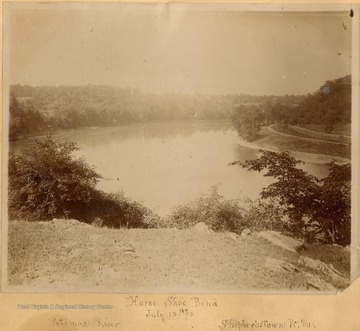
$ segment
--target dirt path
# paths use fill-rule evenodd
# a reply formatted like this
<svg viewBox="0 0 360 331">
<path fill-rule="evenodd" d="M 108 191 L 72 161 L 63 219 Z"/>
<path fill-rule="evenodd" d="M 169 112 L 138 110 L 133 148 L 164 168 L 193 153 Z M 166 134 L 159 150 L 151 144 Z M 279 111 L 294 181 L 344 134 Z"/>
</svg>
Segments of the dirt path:
<svg viewBox="0 0 360 331">
<path fill-rule="evenodd" d="M 291 128 L 301 134 L 302 133 L 316 137 L 322 138 L 323 140 L 341 142 L 350 144 L 351 142 L 351 135 L 343 134 L 328 133 L 316 131 L 307 128 L 296 126 L 291 126 Z"/>
<path fill-rule="evenodd" d="M 308 137 L 298 136 L 286 133 L 281 132 L 275 129 L 273 124 L 267 128 L 274 133 L 287 137 L 295 138 L 294 137 L 307 141 L 316 142 L 326 142 L 334 144 L 343 145 L 347 145 L 350 143 L 344 142 L 332 141 L 330 140 L 320 139 Z M 309 129 L 308 131 L 310 131 Z"/>
<path fill-rule="evenodd" d="M 262 138 L 254 142 L 248 142 L 243 140 L 239 140 L 239 145 L 249 148 L 260 150 L 273 151 L 277 152 L 282 151 L 289 150 L 294 157 L 305 162 L 320 163 L 327 163 L 334 160 L 338 163 L 348 163 L 350 159 L 344 157 L 326 154 L 322 154 L 317 152 L 306 152 L 317 144 L 333 144 L 333 142 L 327 142 L 323 140 L 309 138 L 305 138 L 283 133 L 279 132 L 268 126 L 261 128 L 261 134 Z M 301 146 L 298 142 L 305 142 L 306 146 Z M 338 145 L 346 147 L 348 144 L 340 144 Z"/>
</svg>

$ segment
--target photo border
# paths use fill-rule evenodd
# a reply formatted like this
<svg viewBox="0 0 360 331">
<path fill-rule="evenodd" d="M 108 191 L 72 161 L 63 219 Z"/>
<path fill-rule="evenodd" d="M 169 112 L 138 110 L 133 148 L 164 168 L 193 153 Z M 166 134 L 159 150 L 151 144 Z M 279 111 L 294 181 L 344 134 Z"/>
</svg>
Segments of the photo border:
<svg viewBox="0 0 360 331">
<path fill-rule="evenodd" d="M 353 107 L 352 134 L 352 182 L 357 181 L 352 186 L 352 233 L 351 256 L 351 277 L 352 285 L 340 294 L 330 296 L 318 295 L 297 295 L 291 292 L 291 296 L 275 295 L 270 292 L 255 295 L 242 294 L 234 296 L 214 294 L 209 296 L 216 297 L 222 308 L 221 312 L 216 311 L 215 317 L 220 319 L 239 314 L 249 319 L 258 319 L 265 314 L 267 317 L 289 319 L 302 313 L 309 320 L 315 320 L 318 326 L 316 330 L 337 330 L 345 327 L 349 330 L 355 330 L 360 324 L 360 318 L 357 312 L 359 308 L 360 282 L 358 278 L 360 273 L 359 267 L 360 257 L 359 249 L 360 235 L 358 211 L 358 187 L 359 179 L 358 158 L 359 146 L 358 141 L 359 113 L 359 22 L 360 8 L 359 4 L 340 4 L 320 5 L 322 9 L 338 11 L 340 7 L 346 11 L 352 9 L 355 14 L 353 18 L 352 61 L 352 103 Z M 161 329 L 170 330 L 170 326 L 149 322 L 142 311 L 130 312 L 127 306 L 128 294 L 98 294 L 88 293 L 78 294 L 50 293 L 45 295 L 38 293 L 22 293 L 12 294 L 3 292 L 0 296 L 0 301 L 5 307 L 0 313 L 1 322 L 9 326 L 13 330 L 30 330 L 35 326 L 42 330 L 48 330 L 42 326 L 52 315 L 47 313 L 41 315 L 37 310 L 31 311 L 19 310 L 16 306 L 22 302 L 47 302 L 51 300 L 56 301 L 70 301 L 77 300 L 87 302 L 95 301 L 100 302 L 113 302 L 117 308 L 114 314 L 109 315 L 122 316 L 123 330 L 132 328 L 139 331 L 145 327 L 150 330 Z M 274 11 L 287 9 L 309 11 L 319 8 L 319 4 L 255 4 L 249 6 L 256 10 L 267 8 Z M 219 325 L 214 322 L 214 314 L 205 308 L 191 326 L 197 330 L 219 330 Z M 62 314 L 68 318 L 79 319 L 86 312 L 67 312 Z M 1 185 L 3 194 L 7 179 L 4 175 L 6 166 L 2 163 L 3 168 Z M 190 329 L 189 325 L 182 322 L 176 322 L 172 328 L 181 330 L 183 326 Z M 146 294 L 146 298 L 156 298 L 165 299 L 164 294 Z M 6 141 L 7 129 L 3 121 L 3 145 Z M 2 259 L 7 256 L 6 246 L 2 245 Z M 7 236 L 7 229 L 2 221 L 2 234 Z M 3 102 L 6 101 L 6 86 L 3 84 Z M 2 219 L 7 212 L 2 204 Z M 67 330 L 67 328 L 60 326 L 55 330 Z M 4 151 L 2 147 L 3 163 L 5 160 Z M 178 295 L 185 299 L 190 295 Z M 6 195 L 2 196 L 3 204 L 6 199 Z M 200 297 L 209 298 L 205 293 Z M 95 326 L 89 329 L 98 330 Z M 287 329 L 291 330 L 289 324 Z"/>
</svg>

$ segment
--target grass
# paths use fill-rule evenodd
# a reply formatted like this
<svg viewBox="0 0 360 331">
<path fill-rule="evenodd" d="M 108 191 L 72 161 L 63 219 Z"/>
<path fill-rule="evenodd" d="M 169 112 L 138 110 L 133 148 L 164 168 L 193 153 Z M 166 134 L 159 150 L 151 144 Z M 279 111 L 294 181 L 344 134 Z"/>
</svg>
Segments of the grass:
<svg viewBox="0 0 360 331">
<path fill-rule="evenodd" d="M 346 277 L 349 278 L 350 276 L 350 266 L 349 253 L 343 247 L 335 245 L 324 245 L 306 244 L 307 249 L 301 254 L 316 260 L 319 260 L 328 264 L 331 264 Z"/>
<path fill-rule="evenodd" d="M 289 151 L 320 154 L 351 159 L 351 148 L 350 144 L 338 144 L 331 142 L 327 141 L 323 141 L 316 139 L 310 139 L 306 138 L 283 133 L 277 132 L 268 127 L 263 127 L 260 133 L 260 138 L 257 142 L 260 146 L 263 145 L 271 149 L 276 148 L 280 151 L 291 150 Z"/>
<path fill-rule="evenodd" d="M 340 135 L 351 136 L 351 124 L 344 124 L 342 125 L 335 125 L 332 134 L 336 135 Z M 325 131 L 325 125 L 307 124 L 309 125 L 305 125 L 305 128 L 318 132 L 324 133 Z"/>
<path fill-rule="evenodd" d="M 34 290 L 88 290 L 118 291 L 201 292 L 228 292 L 235 293 L 240 291 L 261 290 L 307 290 L 306 282 L 302 273 L 288 272 L 278 272 L 265 266 L 268 257 L 288 262 L 296 265 L 299 255 L 285 250 L 272 244 L 266 240 L 255 235 L 234 240 L 226 233 L 205 233 L 190 229 L 185 230 L 167 229 L 117 229 L 99 228 L 73 220 L 56 220 L 49 222 L 33 222 L 9 221 L 8 264 L 8 273 L 9 285 Z M 331 259 L 334 266 L 349 274 L 347 263 L 349 256 L 345 254 L 341 260 L 326 255 L 327 249 L 313 246 L 307 253 L 322 259 Z"/>
<path fill-rule="evenodd" d="M 348 144 L 351 142 L 349 137 L 341 135 L 332 134 L 328 134 L 324 132 L 320 132 L 311 130 L 306 128 L 303 128 L 295 126 L 279 125 L 274 125 L 273 127 L 276 131 L 287 134 L 299 137 L 320 140 L 330 142 L 340 143 L 344 144 Z"/>
</svg>

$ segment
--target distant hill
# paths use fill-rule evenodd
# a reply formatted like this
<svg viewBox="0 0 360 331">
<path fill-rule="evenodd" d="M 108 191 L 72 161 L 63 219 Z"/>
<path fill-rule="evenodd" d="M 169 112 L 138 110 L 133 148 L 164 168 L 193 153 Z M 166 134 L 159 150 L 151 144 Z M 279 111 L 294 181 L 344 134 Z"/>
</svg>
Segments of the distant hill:
<svg viewBox="0 0 360 331">
<path fill-rule="evenodd" d="M 298 124 L 324 124 L 329 126 L 329 132 L 331 126 L 338 124 L 347 124 L 351 123 L 351 76 L 350 75 L 331 81 L 327 81 L 315 92 L 307 95 L 305 99 L 300 103 L 294 114 L 294 121 Z"/>
<path fill-rule="evenodd" d="M 157 94 L 144 92 L 137 88 L 85 85 L 87 86 L 44 86 L 34 87 L 27 85 L 10 85 L 10 138 L 13 139 L 35 133 L 53 130 L 98 126 L 111 126 L 136 122 L 142 122 L 193 119 L 230 119 L 238 107 L 243 107 L 260 111 L 264 120 L 263 124 L 279 123 L 303 125 L 308 124 L 326 124 L 330 133 L 334 125 L 351 123 L 351 77 L 347 76 L 333 81 L 328 81 L 315 92 L 304 96 L 291 95 L 277 96 L 254 96 L 241 93 L 237 94 L 217 95 L 185 94 L 179 93 Z"/>
<path fill-rule="evenodd" d="M 10 136 L 14 138 L 38 132 L 43 132 L 47 130 L 72 129 L 89 126 L 111 126 L 136 122 L 142 122 L 193 119 L 229 119 L 235 107 L 241 104 L 252 105 L 256 104 L 261 107 L 275 99 L 284 104 L 296 104 L 302 100 L 304 96 L 253 96 L 245 94 L 211 95 L 171 93 L 161 95 L 142 91 L 138 88 L 85 85 L 87 86 L 44 86 L 34 87 L 26 85 L 11 85 L 10 90 L 11 97 L 10 108 Z"/>
</svg>

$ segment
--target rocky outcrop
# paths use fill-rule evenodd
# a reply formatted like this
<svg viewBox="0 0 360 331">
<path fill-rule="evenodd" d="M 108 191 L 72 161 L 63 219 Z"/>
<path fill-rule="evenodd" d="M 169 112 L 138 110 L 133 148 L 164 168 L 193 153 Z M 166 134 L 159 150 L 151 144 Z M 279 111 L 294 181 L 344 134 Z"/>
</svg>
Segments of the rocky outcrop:
<svg viewBox="0 0 360 331">
<path fill-rule="evenodd" d="M 278 232 L 272 231 L 260 231 L 258 235 L 274 244 L 287 250 L 292 252 L 297 253 L 301 252 L 302 249 L 304 249 L 304 245 L 302 241 L 289 237 L 283 235 Z"/>
<path fill-rule="evenodd" d="M 226 232 L 226 236 L 229 238 L 234 240 L 235 241 L 239 240 L 239 238 L 240 238 L 238 234 L 232 232 L 228 232 L 227 234 Z"/>
<path fill-rule="evenodd" d="M 246 228 L 241 232 L 241 237 L 245 238 L 246 237 L 250 236 L 252 233 L 250 229 Z"/>
<path fill-rule="evenodd" d="M 299 265 L 306 268 L 316 272 L 317 273 L 321 275 L 327 279 L 332 283 L 337 285 L 337 287 L 342 288 L 346 288 L 349 284 L 349 280 L 344 277 L 343 276 L 339 271 L 334 268 L 332 264 L 327 264 L 321 261 L 312 259 L 308 257 L 302 256 L 300 256 L 298 262 Z"/>
<path fill-rule="evenodd" d="M 209 233 L 213 233 L 214 232 L 208 225 L 203 222 L 198 222 L 200 223 L 197 223 L 194 227 L 195 230 L 201 232 Z"/>
<path fill-rule="evenodd" d="M 306 271 L 302 270 L 299 266 L 295 266 L 295 265 L 278 259 L 267 257 L 265 265 L 269 271 L 286 274 L 287 273 L 297 273 L 303 277 L 304 281 L 304 288 L 309 290 L 328 291 L 336 291 L 336 288 L 330 283 L 324 280 L 320 275 L 312 274 Z"/>
<path fill-rule="evenodd" d="M 293 264 L 284 261 L 269 257 L 266 260 L 266 267 L 273 272 L 284 273 L 299 273 L 304 282 L 304 286 L 306 289 L 324 291 L 335 291 L 338 289 L 343 289 L 349 286 L 349 280 L 331 264 L 330 264 L 301 255 L 298 259 L 297 263 Z M 304 248 L 303 242 L 290 237 L 285 236 L 275 231 L 261 231 L 258 235 L 275 245 L 295 254 L 299 255 Z"/>
<path fill-rule="evenodd" d="M 306 280 L 306 283 L 307 289 L 313 289 L 321 291 L 336 291 L 336 288 L 331 284 L 325 281 L 318 276 L 306 272 L 302 272 Z"/>
<path fill-rule="evenodd" d="M 277 272 L 299 272 L 298 268 L 292 264 L 281 260 L 269 257 L 266 260 L 265 266 L 270 270 Z"/>
</svg>

